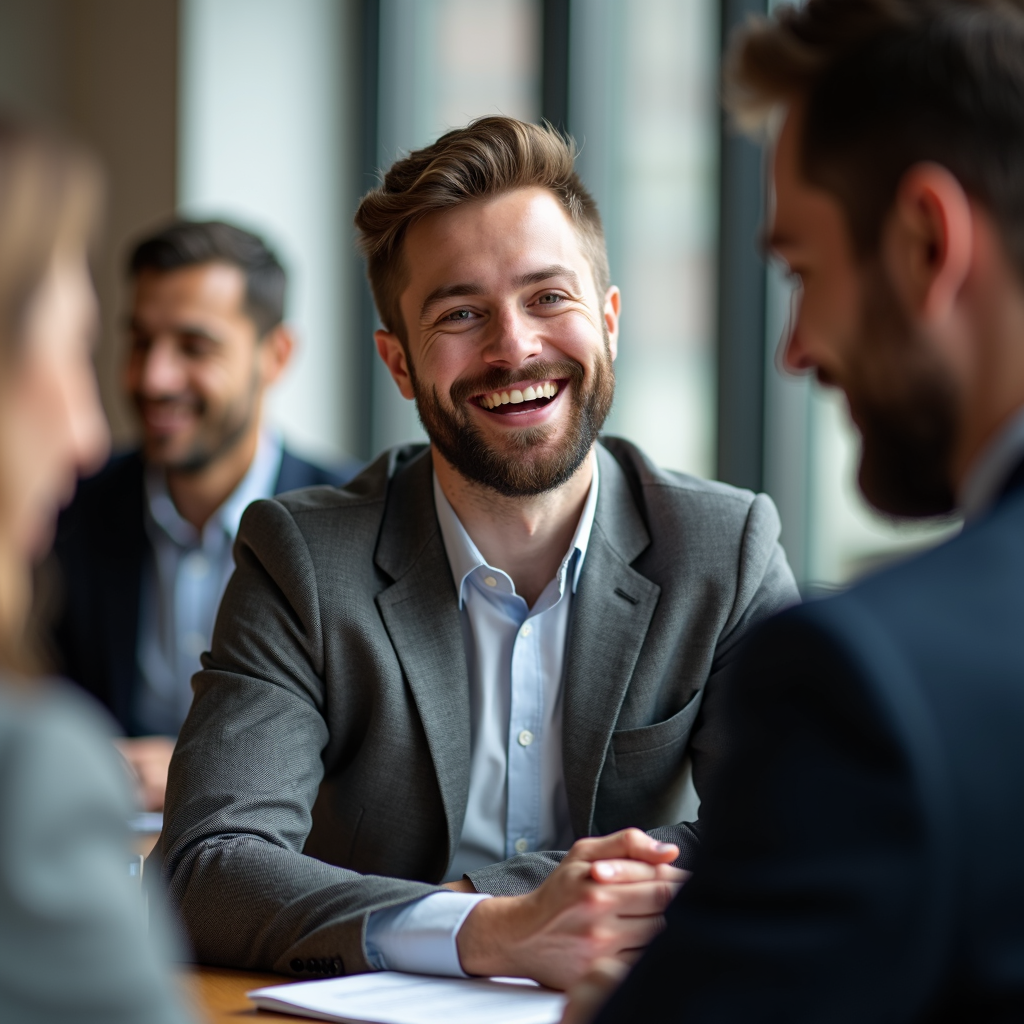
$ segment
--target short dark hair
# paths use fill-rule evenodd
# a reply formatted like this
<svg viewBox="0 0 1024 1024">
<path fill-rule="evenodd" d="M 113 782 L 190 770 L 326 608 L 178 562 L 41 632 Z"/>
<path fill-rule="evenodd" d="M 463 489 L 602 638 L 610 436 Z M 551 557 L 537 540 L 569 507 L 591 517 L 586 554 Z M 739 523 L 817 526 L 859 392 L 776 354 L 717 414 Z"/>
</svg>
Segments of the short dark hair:
<svg viewBox="0 0 1024 1024">
<path fill-rule="evenodd" d="M 262 238 L 254 233 L 222 221 L 199 221 L 176 220 L 136 244 L 129 259 L 129 273 L 134 277 L 144 270 L 167 272 L 187 267 L 214 262 L 227 263 L 240 269 L 246 277 L 245 307 L 261 338 L 283 321 L 287 284 L 286 273 L 279 259 Z"/>
<path fill-rule="evenodd" d="M 595 202 L 575 171 L 576 144 L 550 126 L 532 124 L 496 115 L 478 118 L 465 127 L 448 132 L 432 144 L 395 162 L 378 187 L 365 194 L 355 216 L 359 246 L 367 261 L 367 273 L 382 324 L 405 341 L 406 333 L 398 302 L 408 278 L 402 252 L 404 237 L 410 226 L 431 213 L 525 188 L 543 188 L 553 192 L 575 226 L 590 264 L 600 300 L 611 282 L 602 222 Z"/>
<path fill-rule="evenodd" d="M 787 6 L 741 30 L 733 40 L 726 78 L 727 103 L 740 115 L 753 116 L 797 98 L 807 102 L 800 157 L 806 178 L 836 195 L 844 209 L 856 250 L 862 258 L 877 252 L 882 227 L 904 173 L 916 163 L 930 161 L 943 165 L 994 218 L 1011 262 L 1024 278 L 1024 0 L 810 0 L 801 8 Z"/>
</svg>

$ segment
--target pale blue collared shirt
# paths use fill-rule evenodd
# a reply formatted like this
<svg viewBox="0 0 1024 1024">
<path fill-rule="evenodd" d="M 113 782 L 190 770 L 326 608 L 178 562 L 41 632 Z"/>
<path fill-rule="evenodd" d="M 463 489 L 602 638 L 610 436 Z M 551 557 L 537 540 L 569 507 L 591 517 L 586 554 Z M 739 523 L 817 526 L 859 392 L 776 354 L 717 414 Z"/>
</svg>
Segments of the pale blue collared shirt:
<svg viewBox="0 0 1024 1024">
<path fill-rule="evenodd" d="M 133 725 L 139 734 L 178 735 L 192 700 L 191 677 L 200 670 L 200 654 L 209 648 L 218 605 L 234 568 L 233 545 L 243 512 L 253 501 L 273 496 L 281 466 L 283 445 L 277 434 L 261 434 L 253 461 L 235 490 L 199 531 L 179 514 L 168 492 L 165 473 L 157 467 L 148 467 L 145 476 L 145 527 L 153 555 L 143 563 L 137 657 L 141 678 L 133 709 Z"/>
<path fill-rule="evenodd" d="M 471 747 L 470 783 L 462 835 L 445 881 L 458 880 L 466 872 L 526 852 L 567 849 L 573 841 L 562 763 L 562 706 L 564 672 L 571 607 L 592 530 L 599 486 L 597 458 L 592 452 L 593 479 L 575 534 L 557 571 L 531 609 L 517 592 L 511 576 L 487 563 L 458 518 L 434 476 L 435 508 L 451 571 L 457 588 L 470 691 Z M 371 964 L 380 969 L 463 976 L 456 945 L 457 932 L 473 907 L 487 895 L 438 893 L 370 915 L 365 941 Z"/>
</svg>

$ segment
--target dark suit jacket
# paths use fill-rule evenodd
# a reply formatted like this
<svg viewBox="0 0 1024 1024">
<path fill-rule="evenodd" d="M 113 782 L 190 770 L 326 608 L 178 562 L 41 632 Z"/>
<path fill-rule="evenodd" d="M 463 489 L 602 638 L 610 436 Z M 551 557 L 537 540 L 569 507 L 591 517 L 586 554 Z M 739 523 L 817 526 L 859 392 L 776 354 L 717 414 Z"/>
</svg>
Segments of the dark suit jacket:
<svg viewBox="0 0 1024 1024">
<path fill-rule="evenodd" d="M 194 679 L 195 698 L 171 765 L 161 852 L 166 880 L 201 962 L 298 973 L 312 964 L 353 972 L 368 970 L 362 934 L 368 913 L 436 891 L 460 842 L 469 784 L 470 714 L 468 673 L 457 595 L 434 509 L 430 452 L 416 447 L 389 452 L 343 490 L 315 489 L 251 505 L 242 520 L 235 551 L 238 568 L 224 596 L 205 668 Z M 713 773 L 719 742 L 715 683 L 750 625 L 796 599 L 795 585 L 778 542 L 779 520 L 768 497 L 657 469 L 627 442 L 607 440 L 598 449 L 600 484 L 594 523 L 572 608 L 563 695 L 563 763 L 571 820 L 577 837 L 638 825 L 691 848 L 694 835 L 678 818 L 686 755 L 691 755 L 698 794 Z M 498 894 L 530 891 L 551 871 L 562 854 L 527 854 L 469 873 L 478 890 Z"/>
<path fill-rule="evenodd" d="M 144 463 L 138 451 L 114 457 L 97 475 L 81 482 L 74 500 L 61 516 L 54 551 L 62 595 L 61 610 L 54 632 L 55 655 L 60 672 L 97 697 L 110 711 L 128 735 L 137 734 L 132 719 L 133 698 L 140 682 L 136 655 L 143 562 L 151 548 L 144 526 Z M 330 471 L 300 459 L 284 449 L 275 493 L 321 484 L 340 486 L 357 473 L 359 465 L 351 462 Z"/>
<path fill-rule="evenodd" d="M 669 924 L 598 1019 L 603 1024 L 642 1020 L 702 1022 L 1024 1021 L 1024 486 L 1016 486 L 987 517 L 938 550 L 861 583 L 842 596 L 791 610 L 757 632 L 729 687 L 728 716 L 735 739 L 718 787 L 702 807 L 702 842 L 694 876 L 669 910 Z"/>
</svg>

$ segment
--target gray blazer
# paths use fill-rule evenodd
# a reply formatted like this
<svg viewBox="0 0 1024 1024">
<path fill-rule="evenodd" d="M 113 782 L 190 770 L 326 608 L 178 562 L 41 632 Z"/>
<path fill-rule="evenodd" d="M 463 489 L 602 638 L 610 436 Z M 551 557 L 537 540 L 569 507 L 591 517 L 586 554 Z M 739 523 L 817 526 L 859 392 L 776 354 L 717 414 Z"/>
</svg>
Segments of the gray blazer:
<svg viewBox="0 0 1024 1024">
<path fill-rule="evenodd" d="M 63 687 L 41 682 L 16 686 L 0 680 L 0 1021 L 22 1024 L 183 1024 L 187 1020 L 172 982 L 166 938 L 159 926 L 147 935 L 140 884 L 129 877 L 128 780 L 110 743 L 111 731 L 91 699 Z"/>
<path fill-rule="evenodd" d="M 195 698 L 172 761 L 160 854 L 169 890 L 201 962 L 300 974 L 368 971 L 363 932 L 368 913 L 436 891 L 459 842 L 468 792 L 470 756 L 469 690 L 457 596 L 434 510 L 429 450 L 411 446 L 389 451 L 344 489 L 313 488 L 252 505 L 243 517 L 235 548 L 237 570 L 227 588 L 204 669 L 194 677 Z M 749 626 L 797 599 L 796 587 L 780 546 L 778 516 L 768 497 L 657 469 L 632 444 L 608 438 L 599 449 L 601 482 L 595 520 L 572 611 L 564 691 L 564 771 L 573 830 L 580 837 L 636 825 L 692 850 L 696 834 L 675 815 L 688 754 L 698 794 L 709 787 L 721 752 L 715 685 Z M 562 854 L 519 856 L 469 875 L 478 890 L 498 894 L 524 893 L 540 883 Z"/>
</svg>

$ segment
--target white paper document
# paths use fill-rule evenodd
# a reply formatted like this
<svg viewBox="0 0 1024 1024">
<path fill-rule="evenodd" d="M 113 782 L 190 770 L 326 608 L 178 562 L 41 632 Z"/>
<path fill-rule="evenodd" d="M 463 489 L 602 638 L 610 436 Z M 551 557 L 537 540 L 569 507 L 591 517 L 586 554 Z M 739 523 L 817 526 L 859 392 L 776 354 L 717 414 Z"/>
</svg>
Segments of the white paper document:
<svg viewBox="0 0 1024 1024">
<path fill-rule="evenodd" d="M 534 983 L 511 980 L 445 978 L 384 971 L 347 977 L 275 986 L 251 991 L 246 994 L 260 1009 L 273 1010 L 329 1021 L 363 1024 L 558 1024 L 565 1006 L 566 995 L 537 987 Z"/>
</svg>

